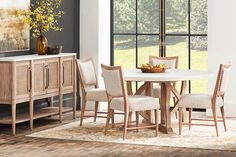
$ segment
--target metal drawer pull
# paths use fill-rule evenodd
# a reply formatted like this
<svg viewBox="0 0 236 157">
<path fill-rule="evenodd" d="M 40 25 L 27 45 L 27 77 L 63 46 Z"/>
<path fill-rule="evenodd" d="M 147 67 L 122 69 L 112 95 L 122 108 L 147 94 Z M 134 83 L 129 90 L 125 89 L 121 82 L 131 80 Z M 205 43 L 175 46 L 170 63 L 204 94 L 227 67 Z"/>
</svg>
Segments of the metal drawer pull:
<svg viewBox="0 0 236 157">
<path fill-rule="evenodd" d="M 64 85 L 65 81 L 65 68 L 63 64 L 63 80 L 62 84 Z"/>
<path fill-rule="evenodd" d="M 45 81 L 47 82 L 45 84 L 45 88 L 46 90 L 49 86 L 49 70 L 48 65 L 45 65 L 45 69 L 46 73 L 45 75 L 46 75 Z"/>
<path fill-rule="evenodd" d="M 32 71 L 30 67 L 28 69 L 28 92 L 30 92 L 32 88 Z"/>
</svg>

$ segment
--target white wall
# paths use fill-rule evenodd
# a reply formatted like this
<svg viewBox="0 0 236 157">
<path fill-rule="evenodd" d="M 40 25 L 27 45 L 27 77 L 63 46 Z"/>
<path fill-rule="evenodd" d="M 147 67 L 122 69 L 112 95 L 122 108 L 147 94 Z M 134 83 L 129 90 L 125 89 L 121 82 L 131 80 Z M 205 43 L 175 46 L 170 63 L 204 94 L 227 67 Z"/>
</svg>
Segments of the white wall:
<svg viewBox="0 0 236 157">
<path fill-rule="evenodd" d="M 80 58 L 83 59 L 91 57 L 94 59 L 96 70 L 98 75 L 99 83 L 100 86 L 103 87 L 103 81 L 101 77 L 101 70 L 100 66 L 102 63 L 105 64 L 109 65 L 110 63 L 110 8 L 110 0 L 80 0 L 80 13 L 81 11 L 80 20 Z M 89 102 L 87 109 L 91 110 L 94 109 L 94 105 L 90 103 Z M 100 105 L 100 109 L 102 109 L 102 106 L 106 106 L 104 105 Z"/>
<path fill-rule="evenodd" d="M 236 11 L 235 7 L 236 5 L 236 0 L 208 0 L 208 40 L 209 66 L 209 70 L 215 72 L 214 79 L 212 78 L 209 83 L 210 91 L 214 91 L 213 90 L 215 83 L 216 74 L 218 70 L 220 63 L 227 63 L 231 62 L 233 66 L 230 78 L 230 83 L 229 88 L 226 94 L 225 100 L 226 116 L 231 116 L 236 117 L 236 93 L 234 93 L 236 88 L 236 17 L 235 19 Z"/>
</svg>

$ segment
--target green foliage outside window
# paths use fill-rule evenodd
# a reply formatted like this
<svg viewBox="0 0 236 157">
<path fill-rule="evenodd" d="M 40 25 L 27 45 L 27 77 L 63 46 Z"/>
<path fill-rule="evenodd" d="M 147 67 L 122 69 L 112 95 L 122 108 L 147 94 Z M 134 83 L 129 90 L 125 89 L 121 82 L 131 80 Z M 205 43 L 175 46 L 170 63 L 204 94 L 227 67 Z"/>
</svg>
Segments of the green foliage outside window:
<svg viewBox="0 0 236 157">
<path fill-rule="evenodd" d="M 188 34 L 188 0 L 166 0 L 166 33 L 183 34 Z M 136 33 L 136 21 L 135 0 L 114 0 L 114 33 Z M 159 0 L 138 0 L 138 33 L 159 33 Z M 207 34 L 207 0 L 191 0 L 190 16 L 191 22 L 191 34 Z M 195 38 L 191 39 L 191 48 L 194 49 L 201 50 L 207 48 L 207 43 L 205 40 L 203 41 L 199 38 Z M 122 42 L 124 46 L 125 38 L 120 36 L 116 40 L 118 44 Z M 131 43 L 128 40 L 127 43 Z"/>
</svg>

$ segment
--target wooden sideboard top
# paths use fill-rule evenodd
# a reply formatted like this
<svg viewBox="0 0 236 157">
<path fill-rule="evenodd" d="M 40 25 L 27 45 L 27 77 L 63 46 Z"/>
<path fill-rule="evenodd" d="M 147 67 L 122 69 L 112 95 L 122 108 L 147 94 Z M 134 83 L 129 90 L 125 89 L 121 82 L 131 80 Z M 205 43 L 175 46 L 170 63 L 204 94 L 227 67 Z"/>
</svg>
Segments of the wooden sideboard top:
<svg viewBox="0 0 236 157">
<path fill-rule="evenodd" d="M 52 58 L 61 57 L 74 56 L 77 54 L 75 53 L 59 53 L 61 54 L 53 55 L 40 55 L 36 54 L 28 55 L 15 56 L 9 57 L 4 57 L 0 58 L 0 62 L 8 62 L 21 61 L 32 60 L 45 59 Z"/>
</svg>

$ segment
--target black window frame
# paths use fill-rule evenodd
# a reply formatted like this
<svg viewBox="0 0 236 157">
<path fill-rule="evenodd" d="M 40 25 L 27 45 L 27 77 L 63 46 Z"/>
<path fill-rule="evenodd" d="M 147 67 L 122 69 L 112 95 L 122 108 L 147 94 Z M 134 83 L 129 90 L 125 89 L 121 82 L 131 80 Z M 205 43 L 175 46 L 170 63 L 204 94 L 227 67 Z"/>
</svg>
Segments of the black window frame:
<svg viewBox="0 0 236 157">
<path fill-rule="evenodd" d="M 159 44 L 158 42 L 159 48 L 159 56 L 164 57 L 166 56 L 166 46 L 165 42 L 166 37 L 176 37 L 178 36 L 187 37 L 188 43 L 188 69 L 191 69 L 191 38 L 194 37 L 206 37 L 209 35 L 207 34 L 192 34 L 191 31 L 191 0 L 187 0 L 188 6 L 188 17 L 187 24 L 188 29 L 187 33 L 183 34 L 174 33 L 176 34 L 168 33 L 166 33 L 166 29 L 165 14 L 166 10 L 165 5 L 166 0 L 159 0 L 159 33 L 138 33 L 138 0 L 135 0 L 136 22 L 135 24 L 136 28 L 135 33 L 115 33 L 114 30 L 114 1 L 116 0 L 110 0 L 110 50 L 110 65 L 113 66 L 114 64 L 114 37 L 117 35 L 128 35 L 135 36 L 136 40 L 135 51 L 136 55 L 135 53 L 136 68 L 138 65 L 138 36 L 143 35 L 153 36 L 151 35 L 159 36 Z M 189 80 L 189 93 L 191 93 L 191 83 Z"/>
</svg>

